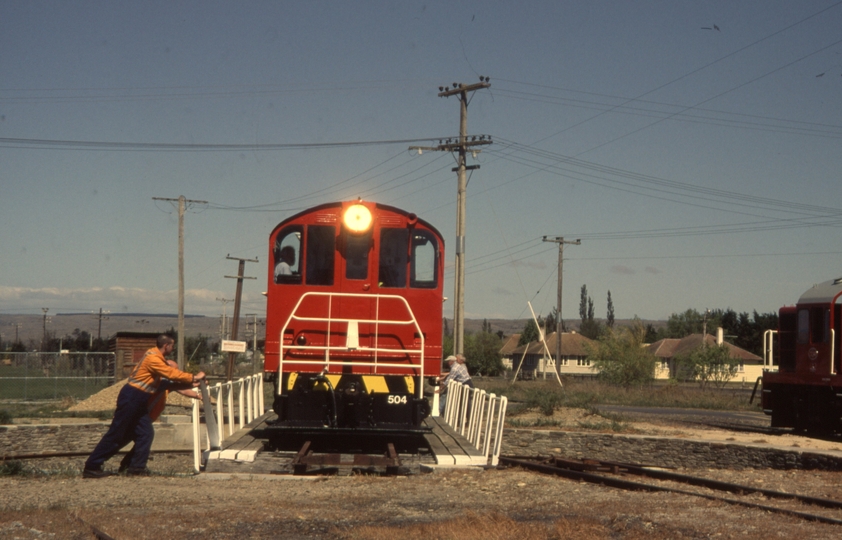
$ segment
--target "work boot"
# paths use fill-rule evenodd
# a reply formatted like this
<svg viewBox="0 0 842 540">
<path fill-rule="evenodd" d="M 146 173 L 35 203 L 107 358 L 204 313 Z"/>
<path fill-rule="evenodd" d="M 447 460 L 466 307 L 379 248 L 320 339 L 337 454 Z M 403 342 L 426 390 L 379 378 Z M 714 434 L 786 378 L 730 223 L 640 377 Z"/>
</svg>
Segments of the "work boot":
<svg viewBox="0 0 842 540">
<path fill-rule="evenodd" d="M 96 469 L 83 468 L 82 478 L 102 478 L 114 475 L 111 472 L 105 471 L 100 468 Z"/>
<path fill-rule="evenodd" d="M 126 471 L 126 476 L 151 476 L 151 471 L 147 468 L 129 467 Z"/>
</svg>

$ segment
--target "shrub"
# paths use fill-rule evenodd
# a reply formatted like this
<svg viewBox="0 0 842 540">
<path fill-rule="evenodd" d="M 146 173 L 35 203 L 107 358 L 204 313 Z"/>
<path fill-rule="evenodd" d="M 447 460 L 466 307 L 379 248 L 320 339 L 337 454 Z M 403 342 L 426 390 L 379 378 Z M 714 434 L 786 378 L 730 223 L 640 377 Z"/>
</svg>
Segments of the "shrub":
<svg viewBox="0 0 842 540">
<path fill-rule="evenodd" d="M 609 328 L 595 344 L 588 347 L 592 368 L 598 372 L 598 378 L 610 384 L 626 387 L 642 385 L 654 381 L 654 372 L 657 360 L 655 356 L 644 346 L 645 329 L 640 321 L 636 320 L 631 327 L 614 330 Z"/>
</svg>

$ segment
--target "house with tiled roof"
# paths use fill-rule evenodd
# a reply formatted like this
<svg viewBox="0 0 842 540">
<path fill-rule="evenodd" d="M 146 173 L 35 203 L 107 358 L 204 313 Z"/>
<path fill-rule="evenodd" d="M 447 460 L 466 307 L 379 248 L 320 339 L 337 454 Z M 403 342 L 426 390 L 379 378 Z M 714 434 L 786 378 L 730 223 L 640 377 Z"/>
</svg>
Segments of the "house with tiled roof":
<svg viewBox="0 0 842 540">
<path fill-rule="evenodd" d="M 752 383 L 763 374 L 763 359 L 752 353 L 722 340 L 721 336 L 717 338 L 709 334 L 705 335 L 703 340 L 702 334 L 692 334 L 682 338 L 669 338 L 663 339 L 649 345 L 649 350 L 661 361 L 656 371 L 656 379 L 676 378 L 677 366 L 676 358 L 687 354 L 704 346 L 716 346 L 721 342 L 729 349 L 731 358 L 739 361 L 738 371 L 732 382 L 745 382 Z"/>
<path fill-rule="evenodd" d="M 520 364 L 520 372 L 524 378 L 530 378 L 543 377 L 545 373 L 552 375 L 557 357 L 557 333 L 553 332 L 545 337 L 546 351 L 543 343 L 536 341 L 515 348 L 512 352 L 512 364 L 515 371 Z M 562 352 L 559 367 L 559 373 L 566 374 L 595 375 L 595 373 L 590 367 L 589 353 L 586 346 L 594 341 L 575 332 L 563 332 L 561 346 Z"/>
<path fill-rule="evenodd" d="M 518 348 L 518 344 L 521 334 L 513 334 L 504 340 L 503 344 L 499 351 L 505 370 L 512 370 L 514 365 L 513 356 L 514 351 Z"/>
</svg>

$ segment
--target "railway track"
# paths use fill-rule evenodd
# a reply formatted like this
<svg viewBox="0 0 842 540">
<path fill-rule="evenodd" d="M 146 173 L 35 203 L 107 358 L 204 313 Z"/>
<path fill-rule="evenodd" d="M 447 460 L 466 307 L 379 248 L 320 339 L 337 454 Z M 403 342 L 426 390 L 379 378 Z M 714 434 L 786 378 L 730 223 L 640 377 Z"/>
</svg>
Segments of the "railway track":
<svg viewBox="0 0 842 540">
<path fill-rule="evenodd" d="M 618 463 L 588 459 L 571 460 L 553 456 L 501 456 L 500 465 L 515 466 L 538 472 L 630 491 L 666 492 L 702 498 L 827 524 L 842 525 L 842 501 L 833 500 L 764 489 L 681 474 L 646 465 Z M 837 517 L 799 510 L 803 506 L 818 507 L 837 513 Z M 782 502 L 780 506 L 749 501 L 750 496 L 760 496 Z M 727 492 L 737 497 L 716 496 L 710 492 Z M 691 489 L 676 487 L 678 485 L 691 487 Z M 637 481 L 629 480 L 628 477 L 636 477 Z"/>
</svg>

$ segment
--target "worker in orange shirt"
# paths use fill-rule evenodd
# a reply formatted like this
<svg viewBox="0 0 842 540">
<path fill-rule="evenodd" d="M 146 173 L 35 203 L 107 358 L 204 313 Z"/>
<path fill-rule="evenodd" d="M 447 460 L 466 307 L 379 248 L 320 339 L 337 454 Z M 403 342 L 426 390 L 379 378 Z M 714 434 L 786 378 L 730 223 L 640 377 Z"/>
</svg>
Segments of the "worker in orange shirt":
<svg viewBox="0 0 842 540">
<path fill-rule="evenodd" d="M 201 400 L 203 396 L 198 392 L 190 389 L 193 385 L 177 385 L 168 380 L 163 380 L 156 393 L 151 395 L 148 402 L 149 414 L 150 418 L 153 423 L 160 417 L 167 403 L 167 399 L 169 391 L 174 391 L 189 398 Z M 120 463 L 119 472 L 124 472 L 129 468 L 135 453 L 135 446 L 130 451 L 125 454 Z M 177 368 L 177 363 L 171 360 L 165 361 L 170 367 Z M 132 434 L 127 434 L 127 438 L 124 441 L 123 447 L 130 443 Z"/>
<path fill-rule="evenodd" d="M 166 335 L 159 335 L 155 347 L 147 351 L 143 359 L 129 377 L 128 383 L 122 388 L 118 396 L 116 410 L 110 427 L 86 461 L 83 472 L 83 478 L 102 478 L 113 474 L 102 469 L 103 464 L 112 457 L 130 440 L 134 441 L 133 454 L 126 470 L 127 475 L 149 475 L 146 466 L 154 436 L 149 401 L 158 392 L 164 378 L 176 384 L 182 384 L 195 387 L 206 377 L 203 372 L 193 375 L 168 365 L 165 356 L 171 353 L 174 347 L 174 339 Z"/>
</svg>

